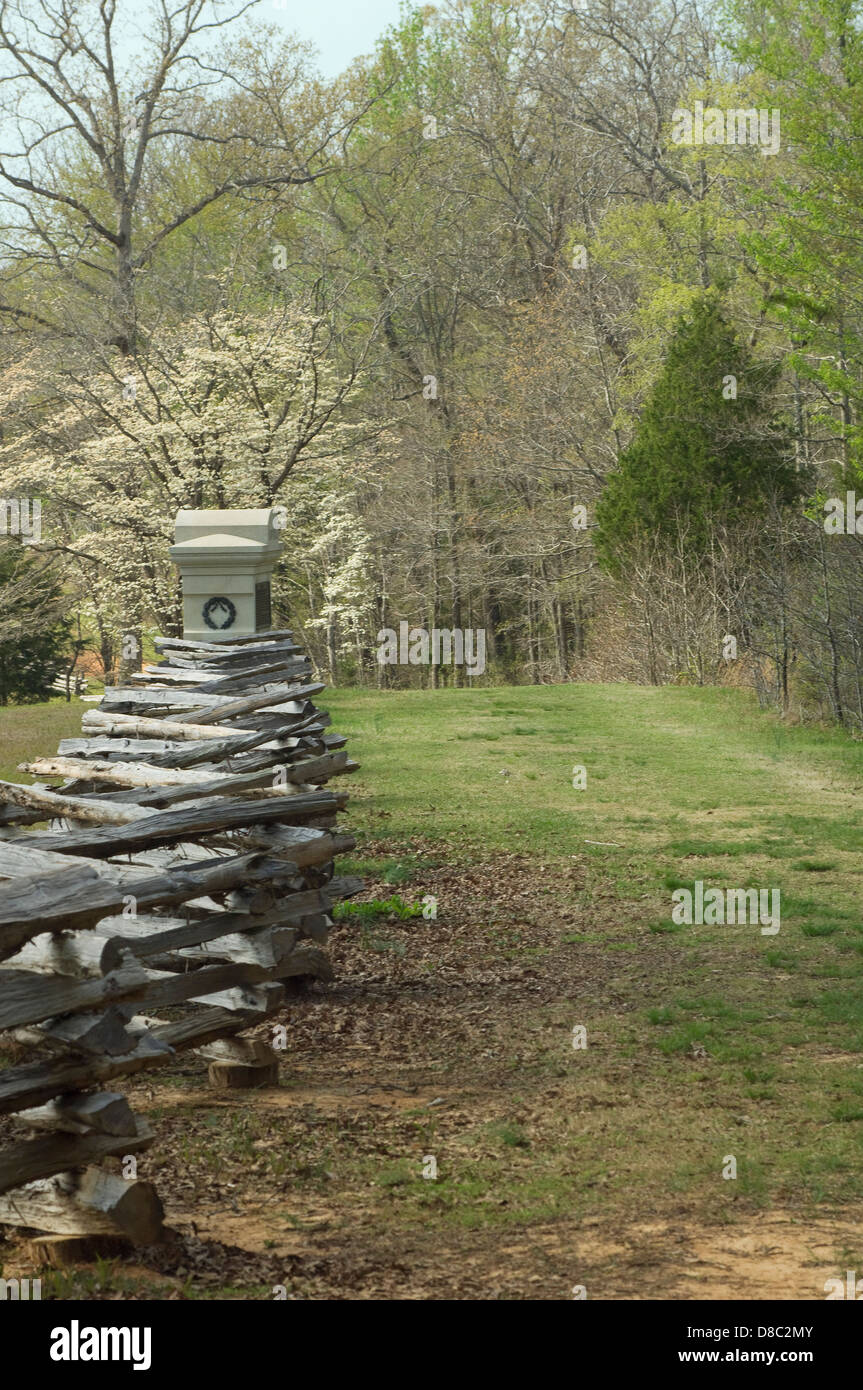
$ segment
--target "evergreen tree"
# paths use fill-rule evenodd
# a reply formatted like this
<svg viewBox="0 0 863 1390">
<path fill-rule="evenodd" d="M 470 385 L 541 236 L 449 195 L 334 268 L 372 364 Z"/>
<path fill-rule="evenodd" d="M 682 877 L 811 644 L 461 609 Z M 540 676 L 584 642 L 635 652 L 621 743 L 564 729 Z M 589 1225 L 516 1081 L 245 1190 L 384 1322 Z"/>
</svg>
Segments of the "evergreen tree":
<svg viewBox="0 0 863 1390">
<path fill-rule="evenodd" d="M 611 476 L 597 505 L 597 552 L 604 567 L 613 573 L 622 570 L 627 555 L 645 541 L 672 541 L 684 535 L 688 552 L 696 554 L 706 545 L 711 528 L 756 516 L 769 498 L 785 506 L 801 493 L 803 479 L 795 469 L 785 434 L 775 416 L 774 396 L 780 365 L 756 361 L 726 320 L 715 294 L 709 293 L 695 301 L 688 313 L 682 315 L 672 336 L 663 367 L 630 446 L 621 454 L 619 471 Z"/>
<path fill-rule="evenodd" d="M 64 665 L 64 651 L 68 644 L 70 625 L 62 616 L 63 596 L 54 572 L 41 556 L 35 555 L 16 543 L 0 544 L 0 706 L 12 703 L 31 703 L 51 698 L 51 684 Z"/>
</svg>

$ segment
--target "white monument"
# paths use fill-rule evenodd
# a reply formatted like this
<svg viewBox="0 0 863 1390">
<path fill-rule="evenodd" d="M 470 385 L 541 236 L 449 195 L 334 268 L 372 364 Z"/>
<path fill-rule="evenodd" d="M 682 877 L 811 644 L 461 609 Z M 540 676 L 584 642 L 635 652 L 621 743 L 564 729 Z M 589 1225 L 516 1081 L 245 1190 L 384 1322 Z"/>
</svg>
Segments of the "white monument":
<svg viewBox="0 0 863 1390">
<path fill-rule="evenodd" d="M 217 641 L 232 637 L 248 636 L 271 627 L 270 577 L 281 552 L 281 508 L 224 510 L 180 510 L 176 517 L 175 542 L 169 552 L 180 571 L 183 595 L 184 636 L 192 640 Z"/>
</svg>

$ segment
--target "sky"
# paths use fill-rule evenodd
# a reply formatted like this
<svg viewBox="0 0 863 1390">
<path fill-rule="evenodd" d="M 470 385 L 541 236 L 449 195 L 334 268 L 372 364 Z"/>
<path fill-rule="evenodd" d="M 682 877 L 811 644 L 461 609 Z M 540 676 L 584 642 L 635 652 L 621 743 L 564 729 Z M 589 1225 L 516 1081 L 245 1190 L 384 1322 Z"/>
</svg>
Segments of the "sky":
<svg viewBox="0 0 863 1390">
<path fill-rule="evenodd" d="M 390 25 L 398 22 L 402 13 L 401 0 L 259 0 L 250 7 L 250 16 L 257 20 L 275 24 L 288 34 L 293 33 L 310 42 L 317 51 L 317 63 L 325 79 L 336 77 L 357 57 L 374 53 L 376 43 Z M 127 66 L 135 67 L 142 54 L 141 36 L 154 38 L 147 20 L 150 7 L 137 0 L 120 0 L 113 35 L 114 52 L 122 72 Z M 220 0 L 214 8 L 208 6 L 204 20 L 241 12 L 247 0 Z M 27 0 L 23 0 L 22 12 L 34 22 L 40 15 L 40 6 L 33 4 L 29 16 Z M 93 22 L 96 11 L 95 0 L 81 7 Z M 202 40 L 199 36 L 193 47 L 201 51 Z M 51 9 L 56 9 L 51 0 L 40 0 Z M 241 18 L 233 33 L 244 24 Z"/>
<path fill-rule="evenodd" d="M 400 12 L 400 0 L 263 0 L 256 10 L 257 15 L 277 22 L 288 32 L 294 32 L 311 41 L 319 51 L 319 64 L 325 77 L 334 77 L 344 70 L 356 56 L 373 53 L 376 40 L 390 24 L 398 20 Z"/>
</svg>

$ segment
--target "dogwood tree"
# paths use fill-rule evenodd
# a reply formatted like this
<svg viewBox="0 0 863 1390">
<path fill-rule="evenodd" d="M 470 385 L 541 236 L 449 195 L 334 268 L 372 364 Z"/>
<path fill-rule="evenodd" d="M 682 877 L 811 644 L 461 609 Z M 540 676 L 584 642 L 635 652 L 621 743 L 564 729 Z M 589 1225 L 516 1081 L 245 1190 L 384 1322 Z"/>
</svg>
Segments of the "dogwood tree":
<svg viewBox="0 0 863 1390">
<path fill-rule="evenodd" d="M 268 506 L 285 502 L 288 480 L 299 466 L 327 466 L 349 455 L 361 430 L 342 414 L 362 367 L 338 359 L 328 321 L 289 305 L 266 313 L 220 309 L 163 332 L 135 358 L 135 371 L 121 371 L 110 355 L 78 365 L 42 343 L 0 373 L 0 409 L 5 423 L 0 452 L 0 494 L 42 497 L 44 547 L 67 551 L 101 613 L 110 612 L 117 630 L 139 625 L 148 612 L 167 629 L 178 620 L 177 587 L 167 554 L 177 510 L 187 508 Z M 333 505 L 332 490 L 321 495 L 325 506 Z"/>
</svg>

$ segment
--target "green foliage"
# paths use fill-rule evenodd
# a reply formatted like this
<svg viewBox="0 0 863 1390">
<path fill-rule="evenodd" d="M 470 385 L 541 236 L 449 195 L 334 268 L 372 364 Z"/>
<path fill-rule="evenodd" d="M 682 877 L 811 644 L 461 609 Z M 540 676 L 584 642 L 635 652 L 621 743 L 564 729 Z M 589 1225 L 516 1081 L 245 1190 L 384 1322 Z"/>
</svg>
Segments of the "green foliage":
<svg viewBox="0 0 863 1390">
<path fill-rule="evenodd" d="M 668 348 L 665 362 L 631 445 L 621 456 L 620 469 L 610 479 L 597 506 L 597 550 L 602 563 L 612 572 L 620 570 L 628 553 L 642 540 L 658 537 L 670 542 L 683 534 L 688 551 L 697 552 L 706 545 L 711 525 L 719 521 L 729 524 L 757 513 L 769 495 L 789 504 L 799 494 L 800 480 L 788 460 L 787 440 L 770 413 L 779 371 L 778 365 L 757 362 L 737 338 L 714 293 L 696 300 L 690 313 L 681 316 Z"/>
<path fill-rule="evenodd" d="M 60 616 L 62 600 L 57 579 L 42 559 L 14 544 L 0 545 L 0 705 L 25 704 L 50 699 L 51 684 L 62 668 L 71 625 Z"/>
<path fill-rule="evenodd" d="M 765 304 L 790 341 L 788 364 L 802 378 L 818 384 L 812 411 L 813 433 L 831 434 L 844 440 L 844 455 L 835 461 L 848 486 L 859 485 L 863 477 L 863 433 L 859 424 L 863 390 L 863 323 L 859 310 L 862 282 L 860 261 L 863 116 L 863 31 L 859 4 L 835 0 L 730 0 L 729 44 L 737 60 L 755 67 L 781 116 L 783 154 L 768 191 L 743 183 L 743 195 L 752 208 L 770 207 L 767 220 L 757 217 L 741 242 L 766 290 Z M 836 401 L 846 396 L 846 409 L 836 410 Z"/>
<path fill-rule="evenodd" d="M 385 900 L 374 899 L 370 902 L 352 903 L 347 902 L 336 904 L 333 914 L 335 920 L 357 918 L 363 923 L 371 923 L 384 916 L 391 916 L 401 920 L 408 920 L 422 915 L 422 903 L 406 904 L 400 896 L 394 895 Z"/>
</svg>

